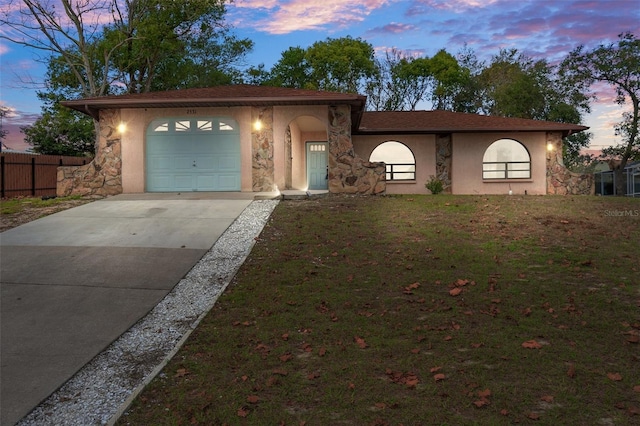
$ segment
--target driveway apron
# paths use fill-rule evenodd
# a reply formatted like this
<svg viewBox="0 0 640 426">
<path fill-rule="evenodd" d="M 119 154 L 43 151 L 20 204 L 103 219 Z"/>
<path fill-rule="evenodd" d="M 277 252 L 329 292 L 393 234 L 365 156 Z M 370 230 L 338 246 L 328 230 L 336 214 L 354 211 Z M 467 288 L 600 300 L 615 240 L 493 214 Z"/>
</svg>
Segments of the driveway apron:
<svg viewBox="0 0 640 426">
<path fill-rule="evenodd" d="M 0 234 L 0 409 L 2 426 L 15 424 L 117 338 L 151 310 L 190 270 L 253 199 L 253 194 L 194 194 L 156 194 L 122 195 L 84 205 L 48 216 Z"/>
</svg>

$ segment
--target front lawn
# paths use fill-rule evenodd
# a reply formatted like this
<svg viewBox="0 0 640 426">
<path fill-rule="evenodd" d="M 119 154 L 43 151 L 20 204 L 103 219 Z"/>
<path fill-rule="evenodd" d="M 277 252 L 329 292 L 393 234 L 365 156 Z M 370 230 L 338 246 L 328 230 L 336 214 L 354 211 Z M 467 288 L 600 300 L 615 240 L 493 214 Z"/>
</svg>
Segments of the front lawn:
<svg viewBox="0 0 640 426">
<path fill-rule="evenodd" d="M 118 424 L 243 425 L 481 425 L 520 424 L 632 425 L 640 421 L 640 200 L 624 198 L 537 196 L 437 196 L 338 197 L 280 202 L 245 265 L 205 319 L 165 369 L 136 400 Z"/>
</svg>

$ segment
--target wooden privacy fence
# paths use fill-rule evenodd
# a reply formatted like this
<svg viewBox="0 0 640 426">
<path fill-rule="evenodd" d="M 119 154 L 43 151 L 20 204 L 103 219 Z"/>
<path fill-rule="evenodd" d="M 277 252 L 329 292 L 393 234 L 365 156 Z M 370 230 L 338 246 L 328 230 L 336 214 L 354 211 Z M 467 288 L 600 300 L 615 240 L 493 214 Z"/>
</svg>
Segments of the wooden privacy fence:
<svg viewBox="0 0 640 426">
<path fill-rule="evenodd" d="M 0 198 L 8 198 L 22 196 L 56 196 L 57 168 L 61 166 L 83 165 L 90 162 L 92 158 L 49 155 L 38 155 L 26 153 L 10 153 L 2 152 L 0 158 Z"/>
</svg>

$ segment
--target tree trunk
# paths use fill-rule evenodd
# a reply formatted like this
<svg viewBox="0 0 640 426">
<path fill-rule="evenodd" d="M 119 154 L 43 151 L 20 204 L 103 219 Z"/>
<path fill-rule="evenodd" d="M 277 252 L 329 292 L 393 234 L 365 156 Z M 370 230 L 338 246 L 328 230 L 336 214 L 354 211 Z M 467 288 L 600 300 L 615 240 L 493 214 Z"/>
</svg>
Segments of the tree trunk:
<svg viewBox="0 0 640 426">
<path fill-rule="evenodd" d="M 625 173 L 624 167 L 621 165 L 614 168 L 613 173 L 614 171 L 615 189 L 615 196 L 625 196 L 627 187 L 625 179 Z"/>
</svg>

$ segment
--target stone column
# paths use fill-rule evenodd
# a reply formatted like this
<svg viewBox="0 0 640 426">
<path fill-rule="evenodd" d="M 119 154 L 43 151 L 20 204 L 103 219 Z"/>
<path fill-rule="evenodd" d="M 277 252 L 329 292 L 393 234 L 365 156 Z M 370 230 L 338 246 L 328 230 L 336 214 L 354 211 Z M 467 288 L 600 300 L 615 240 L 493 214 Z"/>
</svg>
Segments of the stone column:
<svg viewBox="0 0 640 426">
<path fill-rule="evenodd" d="M 252 107 L 252 183 L 253 191 L 258 192 L 268 192 L 275 191 L 274 158 L 273 114 L 273 107 Z M 259 121 L 261 124 L 261 128 L 257 130 L 254 124 Z"/>
<path fill-rule="evenodd" d="M 328 107 L 329 119 L 329 128 L 328 132 L 329 152 L 328 164 L 329 170 L 329 192 L 334 193 L 367 194 L 377 194 L 386 192 L 386 176 L 384 163 L 373 163 L 362 159 L 355 154 L 351 137 L 351 120 L 350 107 L 345 105 Z"/>
<path fill-rule="evenodd" d="M 452 181 L 452 134 L 440 134 L 436 136 L 436 177 L 443 182 L 443 193 L 452 193 L 451 183 Z"/>
<path fill-rule="evenodd" d="M 63 196 L 79 195 L 81 196 L 99 198 L 122 193 L 122 184 L 121 135 L 117 129 L 121 121 L 119 109 L 100 111 L 98 127 L 98 138 L 95 156 L 92 162 L 83 166 L 67 166 L 59 167 L 57 173 L 57 196 Z"/>
<path fill-rule="evenodd" d="M 547 181 L 547 194 L 568 195 L 593 195 L 595 192 L 595 179 L 594 174 L 580 174 L 569 171 L 564 165 L 563 160 L 563 145 L 561 132 L 547 132 L 546 138 L 547 148 L 547 165 L 546 169 Z"/>
</svg>

